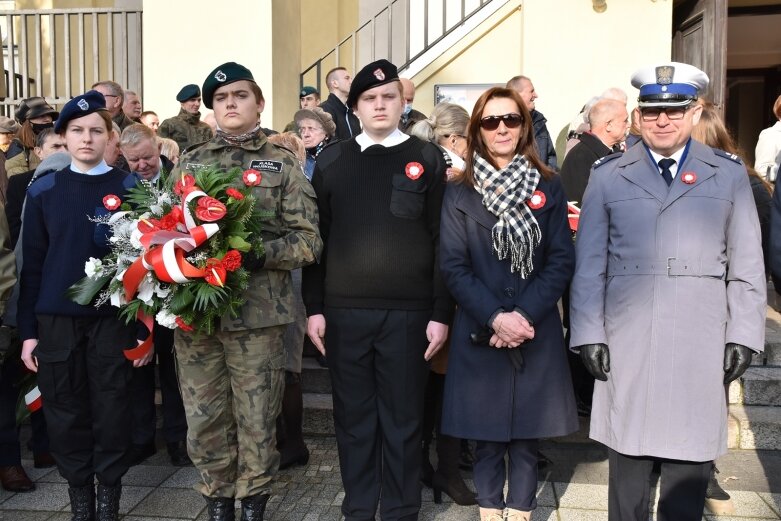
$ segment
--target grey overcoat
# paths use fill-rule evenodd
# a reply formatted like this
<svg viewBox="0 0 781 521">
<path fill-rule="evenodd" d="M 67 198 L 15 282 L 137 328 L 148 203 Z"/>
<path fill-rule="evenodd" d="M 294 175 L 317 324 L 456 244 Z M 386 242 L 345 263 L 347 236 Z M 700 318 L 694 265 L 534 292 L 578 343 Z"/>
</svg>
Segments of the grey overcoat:
<svg viewBox="0 0 781 521">
<path fill-rule="evenodd" d="M 576 246 L 576 270 L 571 289 L 571 346 L 605 342 L 610 348 L 611 369 L 606 382 L 595 382 L 590 437 L 625 455 L 643 455 L 691 461 L 710 461 L 727 451 L 727 415 L 723 383 L 724 343 L 733 342 L 761 351 L 764 345 L 766 289 L 759 225 L 746 170 L 739 159 L 691 140 L 689 150 L 670 188 L 666 185 L 644 144 L 639 143 L 620 156 L 609 156 L 595 164 L 584 198 Z"/>
</svg>

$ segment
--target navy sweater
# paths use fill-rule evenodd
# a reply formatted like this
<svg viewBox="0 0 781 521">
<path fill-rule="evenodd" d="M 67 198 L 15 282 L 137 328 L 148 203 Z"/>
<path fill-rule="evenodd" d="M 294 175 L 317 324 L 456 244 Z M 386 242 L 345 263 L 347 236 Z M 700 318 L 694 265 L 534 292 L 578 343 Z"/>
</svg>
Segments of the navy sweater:
<svg viewBox="0 0 781 521">
<path fill-rule="evenodd" d="M 104 207 L 103 198 L 112 193 L 124 201 L 127 190 L 136 185 L 137 177 L 115 168 L 104 174 L 93 176 L 74 172 L 67 168 L 38 179 L 28 189 L 23 223 L 23 266 L 20 279 L 20 292 L 17 324 L 21 339 L 38 338 L 36 314 L 81 317 L 112 316 L 118 311 L 108 304 L 101 307 L 79 305 L 68 298 L 65 293 L 71 285 L 83 278 L 85 262 L 91 257 L 99 259 L 110 253 L 109 230 L 108 225 L 92 222 L 90 218 L 111 213 Z"/>
</svg>

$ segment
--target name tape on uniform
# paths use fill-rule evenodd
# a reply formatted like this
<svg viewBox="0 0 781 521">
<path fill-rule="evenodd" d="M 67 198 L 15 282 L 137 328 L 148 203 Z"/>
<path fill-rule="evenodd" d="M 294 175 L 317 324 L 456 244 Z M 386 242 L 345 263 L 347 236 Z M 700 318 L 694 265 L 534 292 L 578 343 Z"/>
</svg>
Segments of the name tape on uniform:
<svg viewBox="0 0 781 521">
<path fill-rule="evenodd" d="M 261 160 L 253 160 L 250 164 L 249 168 L 263 171 L 281 173 L 282 171 L 283 164 L 281 161 Z"/>
</svg>

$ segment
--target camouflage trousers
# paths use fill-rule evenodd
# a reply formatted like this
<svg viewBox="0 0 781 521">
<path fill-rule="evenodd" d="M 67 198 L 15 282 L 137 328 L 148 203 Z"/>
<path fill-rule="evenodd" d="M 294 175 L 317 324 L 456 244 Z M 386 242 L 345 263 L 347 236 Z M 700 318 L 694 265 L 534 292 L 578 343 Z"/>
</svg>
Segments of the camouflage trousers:
<svg viewBox="0 0 781 521">
<path fill-rule="evenodd" d="M 196 337 L 176 330 L 175 346 L 181 391 L 188 425 L 187 445 L 189 454 L 202 479 L 194 488 L 206 497 L 234 497 L 239 499 L 261 493 L 270 493 L 272 479 L 278 468 L 279 460 L 275 438 L 275 421 L 280 412 L 284 381 L 284 365 L 285 357 L 282 340 L 286 325 L 243 331 L 218 332 L 211 336 Z"/>
</svg>

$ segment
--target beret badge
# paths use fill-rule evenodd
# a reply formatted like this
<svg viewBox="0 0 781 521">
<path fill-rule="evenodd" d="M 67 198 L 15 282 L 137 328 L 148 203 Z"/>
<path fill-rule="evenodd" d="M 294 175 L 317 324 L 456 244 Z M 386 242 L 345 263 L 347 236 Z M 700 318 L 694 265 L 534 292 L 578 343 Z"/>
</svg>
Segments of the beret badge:
<svg viewBox="0 0 781 521">
<path fill-rule="evenodd" d="M 373 73 L 374 77 L 378 79 L 376 80 L 382 81 L 385 79 L 385 75 L 381 68 L 377 68 Z"/>
<path fill-rule="evenodd" d="M 217 81 L 222 82 L 226 81 L 227 77 L 225 73 L 223 71 L 219 70 L 215 73 L 214 77 Z"/>
<path fill-rule="evenodd" d="M 89 108 L 89 103 L 84 99 L 80 99 L 77 104 L 79 108 L 83 111 L 87 111 Z"/>
</svg>

